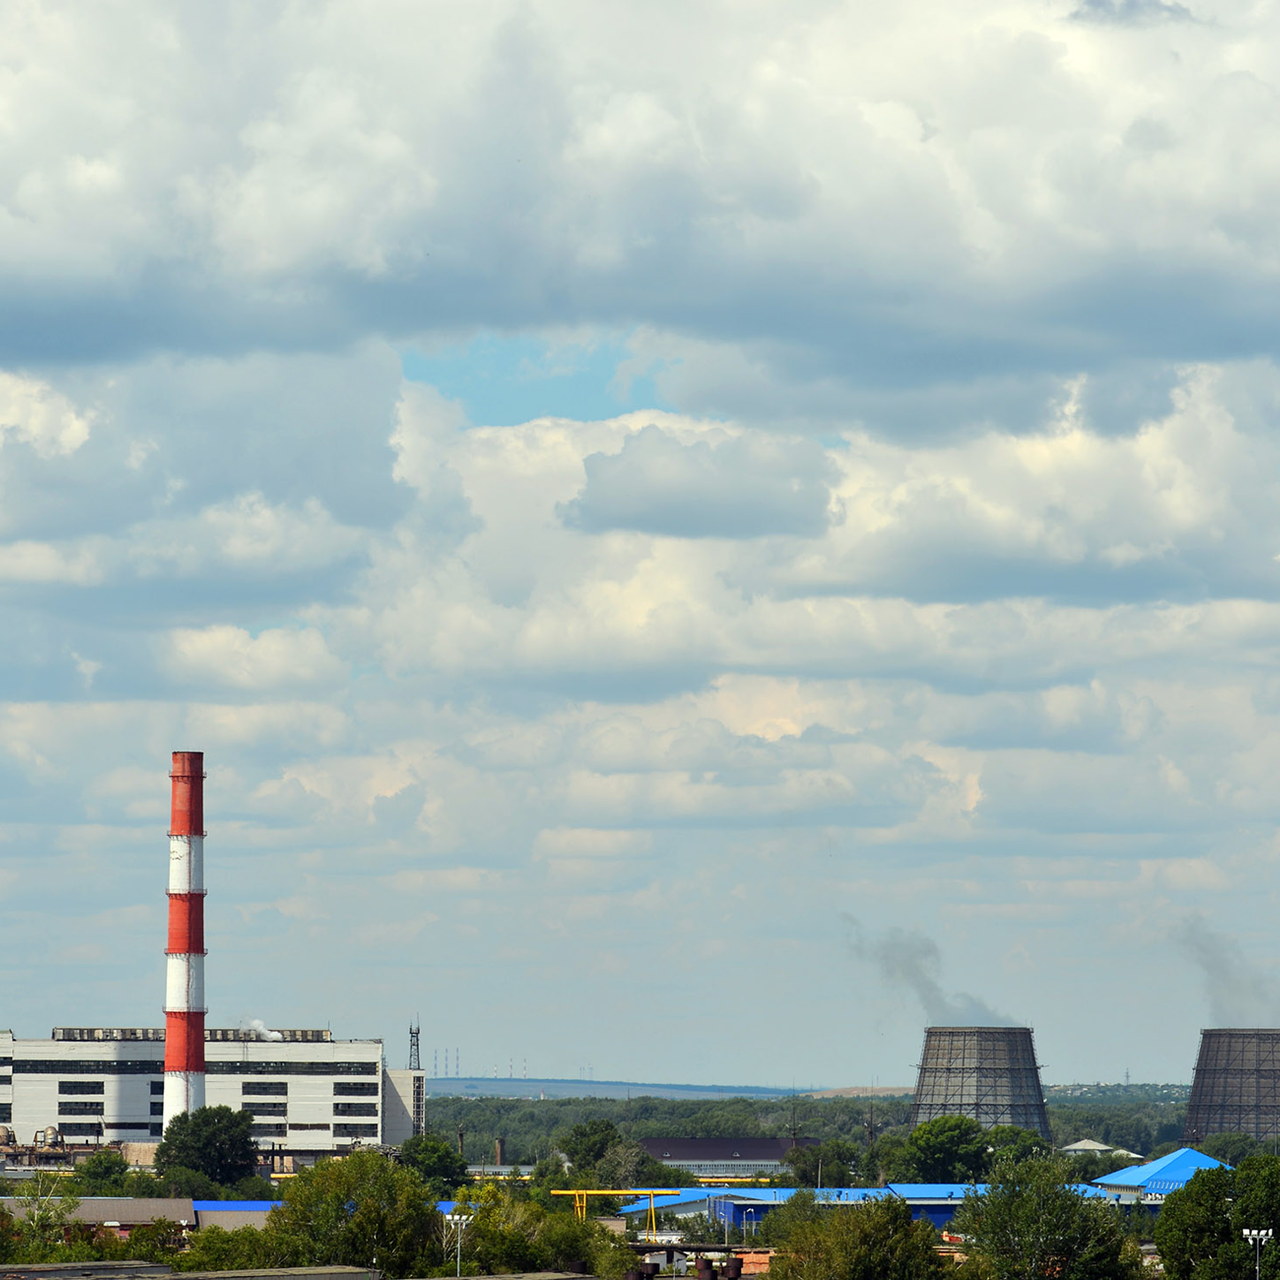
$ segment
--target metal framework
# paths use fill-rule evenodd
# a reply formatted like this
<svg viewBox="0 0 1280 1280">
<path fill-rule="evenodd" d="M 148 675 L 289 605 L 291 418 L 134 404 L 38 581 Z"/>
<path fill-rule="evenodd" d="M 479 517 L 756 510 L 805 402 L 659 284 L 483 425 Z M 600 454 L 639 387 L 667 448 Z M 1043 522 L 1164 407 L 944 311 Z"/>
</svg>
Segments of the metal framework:
<svg viewBox="0 0 1280 1280">
<path fill-rule="evenodd" d="M 969 1116 L 988 1128 L 998 1125 L 1015 1125 L 1038 1133 L 1047 1140 L 1051 1138 L 1031 1029 L 1023 1027 L 929 1027 L 926 1031 L 911 1118 L 913 1126 L 945 1115 Z"/>
<path fill-rule="evenodd" d="M 1243 1132 L 1260 1141 L 1280 1138 L 1280 1029 L 1202 1029 L 1184 1132 L 1184 1142 L 1190 1146 L 1216 1133 Z"/>
<path fill-rule="evenodd" d="M 580 1221 L 585 1221 L 587 1216 L 588 1197 L 596 1196 L 619 1197 L 628 1195 L 647 1196 L 649 1202 L 646 1225 L 645 1240 L 651 1242 L 657 1239 L 657 1230 L 655 1198 L 662 1196 L 678 1196 L 680 1192 L 673 1190 L 663 1190 L 624 1188 L 608 1190 L 591 1189 L 553 1190 L 549 1193 L 553 1196 L 572 1196 L 575 1215 Z"/>
</svg>

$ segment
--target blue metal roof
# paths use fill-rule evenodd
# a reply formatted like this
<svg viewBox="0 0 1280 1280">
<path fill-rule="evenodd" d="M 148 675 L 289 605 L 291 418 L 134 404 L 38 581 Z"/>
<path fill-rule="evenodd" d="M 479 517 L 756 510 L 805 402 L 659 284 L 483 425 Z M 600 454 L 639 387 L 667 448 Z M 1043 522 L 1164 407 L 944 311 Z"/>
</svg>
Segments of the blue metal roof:
<svg viewBox="0 0 1280 1280">
<path fill-rule="evenodd" d="M 280 1205 L 283 1201 L 277 1200 L 239 1200 L 235 1201 L 215 1200 L 193 1200 L 193 1206 L 196 1212 L 209 1211 L 265 1211 Z"/>
<path fill-rule="evenodd" d="M 1190 1148 L 1182 1148 L 1159 1159 L 1102 1176 L 1094 1180 L 1094 1186 L 1116 1190 L 1139 1190 L 1147 1194 L 1166 1194 L 1184 1187 L 1198 1170 L 1206 1168 L 1228 1168 L 1224 1163 Z"/>
<path fill-rule="evenodd" d="M 921 1184 L 891 1183 L 887 1185 L 894 1194 L 904 1199 L 925 1200 L 923 1199 L 961 1201 L 973 1184 L 955 1183 Z M 984 1194 L 986 1190 L 985 1184 L 980 1184 L 975 1188 L 979 1194 Z"/>
</svg>

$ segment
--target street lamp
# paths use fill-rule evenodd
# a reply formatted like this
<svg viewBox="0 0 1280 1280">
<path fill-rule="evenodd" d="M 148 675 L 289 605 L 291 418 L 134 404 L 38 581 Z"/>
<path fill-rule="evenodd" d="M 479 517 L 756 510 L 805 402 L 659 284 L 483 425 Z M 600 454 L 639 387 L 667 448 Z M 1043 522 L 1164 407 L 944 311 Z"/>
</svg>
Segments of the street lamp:
<svg viewBox="0 0 1280 1280">
<path fill-rule="evenodd" d="M 445 1221 L 453 1226 L 456 1239 L 456 1274 L 459 1278 L 461 1274 L 461 1248 L 463 1231 L 470 1221 L 472 1215 L 464 1213 L 455 1212 L 445 1215 Z"/>
<path fill-rule="evenodd" d="M 751 1221 L 751 1234 L 754 1239 L 756 1225 L 755 1218 L 756 1210 L 752 1208 L 745 1208 L 744 1212 L 743 1235 L 744 1245 L 747 1239 L 747 1234 L 746 1227 L 748 1217 Z"/>
<path fill-rule="evenodd" d="M 1253 1242 L 1255 1246 L 1255 1274 L 1256 1280 L 1260 1280 L 1260 1264 L 1261 1248 L 1272 1243 L 1273 1229 L 1251 1229 L 1247 1228 L 1242 1230 L 1242 1234 L 1245 1239 Z"/>
</svg>

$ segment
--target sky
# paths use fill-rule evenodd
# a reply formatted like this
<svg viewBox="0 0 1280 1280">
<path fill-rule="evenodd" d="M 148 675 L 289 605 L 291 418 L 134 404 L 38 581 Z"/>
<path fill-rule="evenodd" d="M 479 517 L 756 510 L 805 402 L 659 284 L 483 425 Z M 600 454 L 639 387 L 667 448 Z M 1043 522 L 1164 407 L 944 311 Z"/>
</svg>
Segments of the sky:
<svg viewBox="0 0 1280 1280">
<path fill-rule="evenodd" d="M 448 1047 L 465 1073 L 825 1087 L 910 1084 L 927 1023 L 1032 1024 L 1046 1081 L 1189 1080 L 1201 1026 L 1279 1025 L 1280 705 L 1280 13 L 1246 0 L 903 0 L 898 5 L 742 0 L 348 0 L 206 4 L 24 0 L 0 12 L 0 1024 L 34 1037 L 57 1025 L 159 1025 L 162 1004 L 169 751 L 206 752 L 208 1019 L 383 1037 L 396 1067 L 419 1017 L 426 1068 Z"/>
</svg>

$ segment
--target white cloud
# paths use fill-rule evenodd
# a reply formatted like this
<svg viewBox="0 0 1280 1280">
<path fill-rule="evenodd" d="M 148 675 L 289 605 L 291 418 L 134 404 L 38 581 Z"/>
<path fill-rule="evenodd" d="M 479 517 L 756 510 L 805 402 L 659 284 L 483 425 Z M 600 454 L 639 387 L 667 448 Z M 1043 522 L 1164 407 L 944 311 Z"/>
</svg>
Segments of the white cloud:
<svg viewBox="0 0 1280 1280">
<path fill-rule="evenodd" d="M 317 683 L 331 684 L 343 677 L 344 665 L 329 651 L 323 635 L 316 629 L 266 629 L 255 635 L 240 627 L 221 625 L 198 629 L 182 628 L 169 632 L 161 652 L 161 664 L 174 680 L 199 684 L 208 683 L 247 690 L 268 690 Z"/>
<path fill-rule="evenodd" d="M 77 410 L 69 399 L 45 382 L 0 370 L 0 444 L 6 439 L 29 444 L 41 458 L 71 454 L 89 439 L 92 414 Z"/>
</svg>

